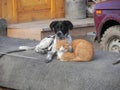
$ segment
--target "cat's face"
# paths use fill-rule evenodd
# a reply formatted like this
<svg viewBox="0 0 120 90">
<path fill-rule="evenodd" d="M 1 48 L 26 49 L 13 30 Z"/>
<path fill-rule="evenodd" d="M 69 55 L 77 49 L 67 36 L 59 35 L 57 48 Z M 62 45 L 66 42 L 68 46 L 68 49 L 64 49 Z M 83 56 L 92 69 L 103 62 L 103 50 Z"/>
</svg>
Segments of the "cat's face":
<svg viewBox="0 0 120 90">
<path fill-rule="evenodd" d="M 68 50 L 69 46 L 68 42 L 66 41 L 68 40 L 57 40 L 56 48 L 58 52 L 58 50 L 63 51 L 64 51 L 64 52 Z"/>
</svg>

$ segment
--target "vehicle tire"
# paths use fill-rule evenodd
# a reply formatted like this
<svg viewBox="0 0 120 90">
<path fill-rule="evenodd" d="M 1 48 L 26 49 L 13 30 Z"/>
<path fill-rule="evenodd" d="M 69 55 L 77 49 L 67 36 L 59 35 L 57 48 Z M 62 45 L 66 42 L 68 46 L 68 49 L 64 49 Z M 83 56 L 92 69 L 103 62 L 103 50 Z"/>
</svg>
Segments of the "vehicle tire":
<svg viewBox="0 0 120 90">
<path fill-rule="evenodd" d="M 107 50 L 107 51 L 120 53 L 120 25 L 115 25 L 117 26 L 113 26 L 107 29 L 103 35 L 103 37 L 102 37 L 100 45 L 103 50 Z"/>
</svg>

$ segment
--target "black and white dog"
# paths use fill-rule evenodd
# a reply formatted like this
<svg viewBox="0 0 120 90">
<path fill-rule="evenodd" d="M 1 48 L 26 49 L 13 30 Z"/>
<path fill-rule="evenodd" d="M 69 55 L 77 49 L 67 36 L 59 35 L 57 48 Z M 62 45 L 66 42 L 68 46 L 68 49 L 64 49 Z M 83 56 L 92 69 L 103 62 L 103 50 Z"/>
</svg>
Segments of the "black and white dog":
<svg viewBox="0 0 120 90">
<path fill-rule="evenodd" d="M 67 39 L 69 43 L 69 50 L 71 53 L 72 49 L 71 45 L 72 39 L 70 33 L 69 35 L 69 30 L 72 30 L 73 28 L 73 24 L 68 20 L 61 20 L 59 21 L 52 21 L 50 25 L 51 30 L 54 31 L 55 35 L 50 36 L 46 38 L 36 46 L 35 51 L 38 52 L 42 53 L 47 52 L 46 62 L 48 63 L 48 62 L 52 61 L 53 57 L 56 53 L 56 41 L 57 39 L 64 40 L 62 39 Z M 43 46 L 45 48 L 40 48 Z"/>
</svg>

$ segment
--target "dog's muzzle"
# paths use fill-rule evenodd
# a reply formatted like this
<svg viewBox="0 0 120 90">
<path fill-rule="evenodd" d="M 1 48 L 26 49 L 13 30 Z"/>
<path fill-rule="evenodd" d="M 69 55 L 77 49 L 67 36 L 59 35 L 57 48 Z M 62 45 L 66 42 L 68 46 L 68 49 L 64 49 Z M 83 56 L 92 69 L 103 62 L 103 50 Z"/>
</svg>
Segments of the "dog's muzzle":
<svg viewBox="0 0 120 90">
<path fill-rule="evenodd" d="M 59 30 L 56 34 L 57 36 L 60 40 L 65 39 L 65 38 L 64 34 L 60 31 Z"/>
</svg>

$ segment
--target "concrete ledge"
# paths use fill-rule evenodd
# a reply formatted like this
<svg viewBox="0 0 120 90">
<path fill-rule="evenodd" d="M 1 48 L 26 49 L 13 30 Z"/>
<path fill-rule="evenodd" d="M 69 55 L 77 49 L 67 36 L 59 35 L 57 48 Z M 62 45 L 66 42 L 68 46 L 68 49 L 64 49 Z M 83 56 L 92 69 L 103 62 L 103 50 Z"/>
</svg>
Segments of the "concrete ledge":
<svg viewBox="0 0 120 90">
<path fill-rule="evenodd" d="M 20 38 L 24 39 L 28 39 L 35 40 L 33 39 L 37 40 L 40 40 L 45 37 L 49 35 L 50 34 L 55 34 L 50 30 L 49 26 L 52 21 L 55 21 L 53 20 L 45 20 L 47 21 L 32 22 L 27 23 L 13 24 L 9 25 L 8 28 L 7 36 L 9 37 Z M 78 33 L 82 32 L 82 33 L 84 32 L 85 33 L 89 31 L 87 30 L 91 31 L 95 31 L 94 27 L 94 23 L 93 18 L 85 18 L 87 19 L 73 20 L 69 20 L 73 23 L 74 27 L 73 31 L 70 32 L 72 32 L 71 35 L 76 36 Z M 67 20 L 65 19 L 57 19 L 60 20 Z M 92 29 L 89 29 L 89 27 L 92 27 Z M 78 36 L 77 36 L 78 38 L 81 34 Z M 75 33 L 76 35 L 74 35 Z"/>
</svg>

